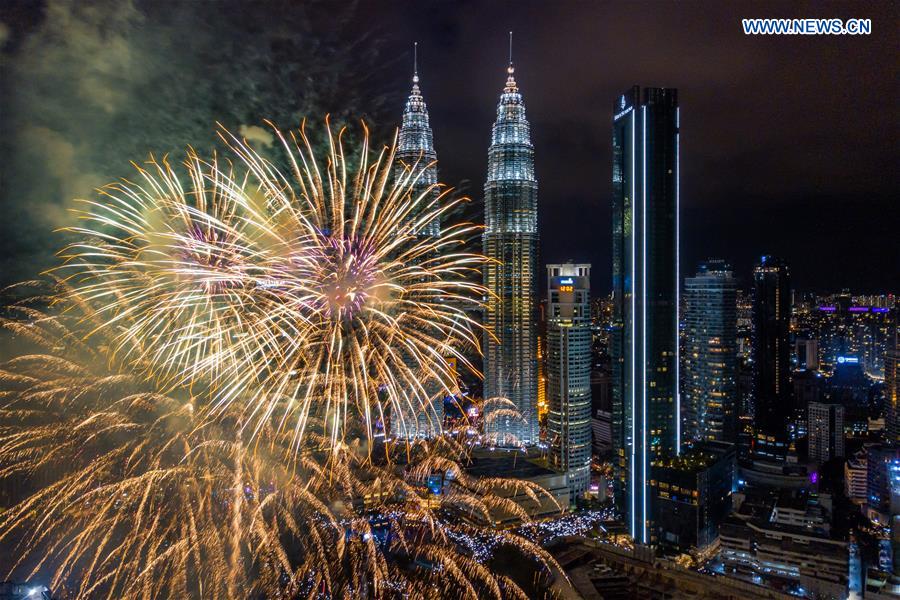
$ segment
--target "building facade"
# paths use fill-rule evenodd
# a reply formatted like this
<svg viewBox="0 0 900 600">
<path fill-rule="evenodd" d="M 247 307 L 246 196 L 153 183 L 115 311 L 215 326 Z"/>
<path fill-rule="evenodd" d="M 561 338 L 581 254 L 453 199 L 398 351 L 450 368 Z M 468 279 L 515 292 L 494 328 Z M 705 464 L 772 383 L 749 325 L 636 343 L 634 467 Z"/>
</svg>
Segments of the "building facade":
<svg viewBox="0 0 900 600">
<path fill-rule="evenodd" d="M 489 260 L 484 269 L 484 284 L 489 290 L 485 305 L 484 368 L 484 398 L 502 397 L 511 401 L 519 413 L 519 418 L 505 417 L 494 419 L 486 415 L 487 432 L 501 444 L 526 445 L 538 442 L 537 386 L 538 382 L 535 297 L 538 244 L 537 215 L 537 183 L 534 170 L 534 152 L 522 97 L 514 77 L 514 68 L 510 63 L 507 81 L 500 98 L 489 151 L 488 172 L 485 187 L 485 229 L 483 235 L 484 253 Z"/>
<path fill-rule="evenodd" d="M 717 540 L 720 526 L 731 510 L 736 458 L 734 444 L 720 441 L 698 442 L 693 448 L 672 459 L 661 461 L 652 467 L 651 488 L 653 492 L 659 544 L 685 551 L 707 549 Z"/>
<path fill-rule="evenodd" d="M 657 459 L 677 454 L 680 447 L 679 344 L 678 326 L 679 296 L 678 209 L 679 201 L 679 115 L 677 89 L 639 88 L 635 86 L 619 97 L 614 106 L 613 131 L 613 319 L 610 343 L 612 370 L 614 444 L 617 452 L 616 498 L 636 542 L 644 544 L 655 543 L 648 487 L 650 465 Z"/>
<path fill-rule="evenodd" d="M 685 279 L 684 296 L 685 344 L 683 362 L 684 419 L 683 430 L 686 439 L 734 442 L 737 430 L 737 284 L 730 267 L 723 261 L 711 260 L 701 264 L 695 277 Z"/>
<path fill-rule="evenodd" d="M 791 355 L 790 340 L 791 301 L 789 268 L 785 262 L 772 256 L 763 256 L 753 271 L 753 326 L 751 356 L 752 366 L 751 401 L 753 405 L 754 424 L 753 454 L 757 459 L 784 462 L 790 442 L 789 436 L 790 425 L 796 418 L 792 403 L 790 384 Z"/>
<path fill-rule="evenodd" d="M 844 457 L 844 408 L 841 404 L 822 402 L 810 402 L 808 406 L 808 425 L 807 430 L 809 449 L 809 459 L 818 464 L 822 464 L 836 457 Z"/>
<path fill-rule="evenodd" d="M 896 320 L 890 324 L 886 351 L 884 357 L 885 415 L 886 415 L 885 430 L 886 439 L 893 443 L 900 443 L 900 329 Z"/>
<path fill-rule="evenodd" d="M 416 208 L 407 217 L 407 221 L 413 224 L 413 230 L 417 236 L 439 237 L 440 233 L 440 221 L 438 217 L 422 220 L 423 214 L 431 213 L 437 207 L 440 197 L 437 181 L 436 155 L 427 107 L 420 89 L 416 63 L 414 67 L 411 92 L 405 105 L 398 135 L 394 177 L 398 180 L 407 177 L 413 177 L 413 183 L 410 187 L 410 201 L 416 200 Z M 428 394 L 421 401 L 413 400 L 406 406 L 395 406 L 390 416 L 390 428 L 392 436 L 409 439 L 432 437 L 442 432 L 444 395 L 438 385 L 428 385 L 425 390 Z"/>
<path fill-rule="evenodd" d="M 590 482 L 591 445 L 591 345 L 590 286 L 590 264 L 548 264 L 547 347 L 546 363 L 548 412 L 547 427 L 551 461 L 556 468 L 568 473 L 572 501 L 587 492 Z"/>
</svg>

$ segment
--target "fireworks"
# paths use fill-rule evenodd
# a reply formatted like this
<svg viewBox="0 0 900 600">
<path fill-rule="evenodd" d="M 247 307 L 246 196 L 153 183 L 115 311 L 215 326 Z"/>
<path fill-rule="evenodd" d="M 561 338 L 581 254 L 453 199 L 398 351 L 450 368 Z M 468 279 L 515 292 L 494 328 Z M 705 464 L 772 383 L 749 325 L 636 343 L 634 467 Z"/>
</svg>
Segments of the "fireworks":
<svg viewBox="0 0 900 600">
<path fill-rule="evenodd" d="M 0 413 L 0 483 L 15 485 L 4 497 L 10 507 L 0 515 L 0 542 L 13 549 L 2 567 L 29 577 L 50 574 L 55 590 L 67 586 L 77 598 L 185 598 L 412 597 L 526 597 L 517 585 L 459 550 L 453 540 L 479 530 L 459 520 L 441 517 L 449 513 L 489 520 L 496 511 L 512 511 L 526 518 L 523 509 L 496 492 L 510 490 L 535 496 L 545 492 L 530 484 L 497 479 L 466 481 L 466 486 L 450 486 L 436 497 L 424 485 L 428 478 L 467 479 L 460 465 L 467 449 L 451 438 L 387 447 L 384 460 L 373 462 L 365 450 L 346 443 L 334 447 L 314 420 L 299 449 L 290 432 L 279 431 L 275 420 L 260 428 L 252 443 L 240 434 L 240 412 L 233 407 L 215 421 L 200 418 L 187 388 L 165 396 L 139 378 L 108 370 L 106 356 L 68 329 L 74 309 L 59 316 L 20 306 L 15 317 L 1 323 L 37 350 L 7 362 L 0 371 L 4 393 Z M 548 564 L 553 560 L 538 547 L 517 536 L 499 531 L 494 538 Z"/>
<path fill-rule="evenodd" d="M 219 135 L 229 145 L 241 174 L 190 154 L 185 164 L 191 185 L 185 188 L 166 160 L 138 169 L 142 183 L 123 182 L 104 188 L 105 200 L 91 202 L 81 215 L 86 225 L 72 230 L 84 239 L 65 249 L 63 272 L 75 291 L 102 319 L 101 329 L 115 331 L 111 350 L 117 361 L 166 387 L 199 386 L 212 391 L 211 416 L 238 402 L 243 408 L 243 423 L 255 432 L 280 408 L 279 425 L 292 430 L 298 444 L 313 414 L 324 419 L 333 443 L 341 440 L 349 418 L 363 418 L 368 439 L 376 420 L 384 422 L 389 412 L 402 422 L 415 415 L 437 395 L 445 395 L 456 387 L 447 356 L 472 370 L 463 350 L 478 346 L 477 324 L 465 312 L 478 306 L 486 291 L 473 281 L 484 258 L 459 250 L 477 228 L 468 222 L 446 227 L 437 238 L 417 235 L 424 225 L 455 209 L 461 199 L 410 193 L 425 165 L 414 165 L 394 177 L 393 149 L 370 153 L 365 135 L 353 170 L 340 137 L 329 134 L 330 154 L 321 168 L 304 131 L 289 138 L 276 131 L 293 171 L 290 178 L 240 140 L 223 131 Z"/>
<path fill-rule="evenodd" d="M 410 195 L 423 165 L 414 165 L 394 177 L 391 149 L 372 157 L 365 141 L 352 170 L 339 137 L 330 137 L 330 153 L 321 168 L 302 130 L 298 137 L 278 135 L 293 170 L 290 179 L 237 138 L 221 132 L 233 155 L 230 163 L 187 155 L 187 187 L 165 159 L 138 169 L 141 183 L 125 182 L 104 188 L 104 200 L 88 202 L 76 242 L 66 249 L 55 293 L 10 307 L 0 324 L 29 349 L 0 367 L 0 508 L 0 543 L 13 550 L 0 567 L 27 579 L 39 574 L 77 598 L 143 598 L 527 597 L 519 585 L 463 551 L 457 540 L 480 536 L 478 523 L 491 522 L 500 514 L 529 517 L 513 496 L 539 501 L 547 492 L 533 484 L 499 478 L 471 479 L 465 472 L 466 438 L 384 443 L 374 452 L 376 421 L 415 419 L 432 398 L 456 388 L 447 358 L 470 368 L 465 353 L 478 347 L 477 329 L 465 310 L 477 306 L 485 290 L 470 281 L 484 259 L 460 250 L 476 227 L 465 223 L 445 228 L 437 239 L 418 235 L 423 225 L 452 210 L 459 200 Z M 497 531 L 493 541 L 516 548 L 543 569 L 554 562 L 541 548 L 517 535 Z"/>
</svg>

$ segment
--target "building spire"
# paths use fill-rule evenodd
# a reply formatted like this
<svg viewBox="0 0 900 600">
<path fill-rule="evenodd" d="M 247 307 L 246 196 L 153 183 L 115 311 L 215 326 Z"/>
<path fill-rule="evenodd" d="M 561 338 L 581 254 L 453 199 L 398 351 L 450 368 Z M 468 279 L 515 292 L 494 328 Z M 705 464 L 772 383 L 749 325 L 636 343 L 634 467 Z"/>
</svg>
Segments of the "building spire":
<svg viewBox="0 0 900 600">
<path fill-rule="evenodd" d="M 509 62 L 507 70 L 508 76 L 504 92 L 507 93 L 512 93 L 517 92 L 517 86 L 514 77 L 514 68 L 512 56 L 512 38 L 513 32 L 509 31 Z"/>
<path fill-rule="evenodd" d="M 417 50 L 418 42 L 414 42 L 414 67 L 413 72 L 412 83 L 413 83 L 411 92 L 410 99 L 416 98 L 421 102 L 421 94 L 420 89 L 418 85 L 419 81 L 417 65 Z"/>
</svg>

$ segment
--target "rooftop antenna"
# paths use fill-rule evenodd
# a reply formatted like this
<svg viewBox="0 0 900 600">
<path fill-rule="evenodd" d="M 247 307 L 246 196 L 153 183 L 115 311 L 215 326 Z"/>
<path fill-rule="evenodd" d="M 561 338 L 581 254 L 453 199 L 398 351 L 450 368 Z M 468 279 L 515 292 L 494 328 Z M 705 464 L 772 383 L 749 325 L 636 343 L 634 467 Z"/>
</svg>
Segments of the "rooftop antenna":
<svg viewBox="0 0 900 600">
<path fill-rule="evenodd" d="M 509 30 L 509 64 L 511 68 L 513 64 L 512 53 L 512 46 L 513 32 Z"/>
<path fill-rule="evenodd" d="M 414 42 L 414 75 L 413 79 L 414 83 L 418 83 L 417 64 L 417 42 Z"/>
</svg>

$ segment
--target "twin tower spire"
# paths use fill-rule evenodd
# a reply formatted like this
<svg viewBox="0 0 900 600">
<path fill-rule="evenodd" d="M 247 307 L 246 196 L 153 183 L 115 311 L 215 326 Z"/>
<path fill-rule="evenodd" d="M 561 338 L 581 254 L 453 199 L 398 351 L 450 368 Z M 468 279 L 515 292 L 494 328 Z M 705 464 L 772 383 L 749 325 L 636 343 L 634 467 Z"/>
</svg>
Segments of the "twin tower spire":
<svg viewBox="0 0 900 600">
<path fill-rule="evenodd" d="M 537 405 L 537 379 L 536 285 L 538 244 L 537 215 L 537 183 L 534 170 L 534 151 L 522 96 L 516 83 L 512 58 L 512 32 L 510 32 L 507 79 L 499 100 L 488 155 L 488 167 L 484 193 L 484 215 L 483 252 L 488 259 L 483 272 L 484 284 L 489 290 L 484 309 L 484 399 L 503 398 L 516 407 L 519 417 L 510 417 L 508 409 L 498 412 L 502 417 L 492 419 L 490 407 L 507 408 L 509 404 L 486 402 L 485 431 L 498 445 L 513 446 L 531 445 L 539 441 Z M 412 194 L 439 194 L 434 185 L 437 181 L 436 156 L 427 108 L 419 86 L 416 43 L 414 47 L 413 85 L 404 110 L 399 134 L 397 158 L 408 166 L 416 163 L 428 165 Z M 440 236 L 440 223 L 435 221 L 425 226 L 418 235 Z"/>
</svg>

